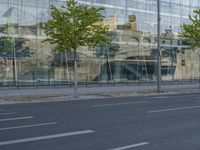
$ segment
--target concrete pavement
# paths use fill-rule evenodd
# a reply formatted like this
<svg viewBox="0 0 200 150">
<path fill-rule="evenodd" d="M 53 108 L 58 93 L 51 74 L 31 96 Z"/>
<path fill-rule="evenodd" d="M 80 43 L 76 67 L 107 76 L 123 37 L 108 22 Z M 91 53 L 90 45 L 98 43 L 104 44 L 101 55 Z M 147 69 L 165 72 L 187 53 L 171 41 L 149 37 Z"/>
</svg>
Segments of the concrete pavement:
<svg viewBox="0 0 200 150">
<path fill-rule="evenodd" d="M 33 102 L 44 101 L 54 101 L 73 100 L 73 88 L 65 87 L 59 88 L 46 87 L 42 88 L 19 88 L 21 89 L 13 88 L 12 89 L 6 88 L 8 89 L 2 88 L 0 90 L 0 104 L 15 103 Z M 80 87 L 78 88 L 79 98 L 77 99 L 91 99 L 98 98 L 117 97 L 138 96 L 158 95 L 156 91 L 158 87 L 154 84 L 142 84 L 140 85 L 114 85 L 97 87 L 97 86 L 91 87 L 93 86 L 87 87 Z M 190 83 L 186 84 L 166 84 L 162 85 L 162 92 L 160 93 L 159 94 L 169 94 L 184 93 L 199 92 L 199 84 L 197 83 L 193 84 Z"/>
</svg>

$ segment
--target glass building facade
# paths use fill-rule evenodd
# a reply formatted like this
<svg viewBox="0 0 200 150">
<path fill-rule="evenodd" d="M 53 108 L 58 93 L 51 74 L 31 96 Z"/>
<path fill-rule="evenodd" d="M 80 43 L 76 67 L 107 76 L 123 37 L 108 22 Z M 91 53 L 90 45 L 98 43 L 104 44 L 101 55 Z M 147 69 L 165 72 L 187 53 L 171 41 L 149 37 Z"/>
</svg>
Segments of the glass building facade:
<svg viewBox="0 0 200 150">
<path fill-rule="evenodd" d="M 109 35 L 112 39 L 112 44 L 95 48 L 81 47 L 78 51 L 78 68 L 79 84 L 121 83 L 156 82 L 156 71 L 157 29 L 157 0 L 78 0 L 78 4 L 97 7 L 102 6 L 106 8 L 102 14 L 104 18 L 104 24 L 109 26 Z M 0 0 L 0 86 L 29 86 L 51 85 L 55 86 L 69 84 L 73 83 L 73 53 L 67 51 L 62 53 L 57 53 L 54 46 L 46 42 L 42 42 L 46 37 L 42 28 L 45 22 L 51 18 L 50 13 L 50 6 L 54 5 L 59 7 L 63 4 L 65 0 Z M 199 61 L 199 52 L 190 49 L 187 41 L 183 41 L 177 36 L 180 31 L 180 26 L 184 23 L 190 23 L 188 15 L 193 13 L 193 10 L 200 8 L 200 0 L 161 0 L 161 60 L 162 81 L 189 80 L 195 80 L 199 78 Z"/>
</svg>

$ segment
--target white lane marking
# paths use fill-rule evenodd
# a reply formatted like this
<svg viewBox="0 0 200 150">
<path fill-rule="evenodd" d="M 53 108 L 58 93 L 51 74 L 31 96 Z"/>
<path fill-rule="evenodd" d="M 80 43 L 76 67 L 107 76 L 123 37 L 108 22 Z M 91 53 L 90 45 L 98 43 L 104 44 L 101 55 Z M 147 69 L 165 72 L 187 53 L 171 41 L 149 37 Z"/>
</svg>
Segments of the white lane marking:
<svg viewBox="0 0 200 150">
<path fill-rule="evenodd" d="M 165 109 L 156 110 L 152 111 L 148 111 L 147 113 L 157 113 L 161 112 L 174 111 L 183 110 L 187 109 L 200 108 L 200 106 L 190 106 L 188 107 L 181 107 L 177 108 Z"/>
<path fill-rule="evenodd" d="M 28 117 L 24 117 L 12 118 L 0 119 L 0 122 L 7 121 L 20 120 L 27 119 L 31 119 L 35 117 L 31 116 L 26 116 Z"/>
<path fill-rule="evenodd" d="M 148 142 L 142 142 L 144 143 L 139 143 L 131 145 L 120 147 L 112 149 L 110 150 L 123 150 L 132 148 L 141 146 L 149 144 Z"/>
<path fill-rule="evenodd" d="M 104 104 L 94 105 L 91 107 L 100 107 L 113 106 L 123 105 L 134 104 L 146 103 L 150 101 L 139 101 L 141 102 L 137 101 L 139 102 L 134 102 L 120 103 L 114 103 Z"/>
<path fill-rule="evenodd" d="M 0 131 L 7 130 L 16 129 L 25 128 L 36 127 L 41 126 L 54 125 L 59 123 L 57 122 L 50 122 L 48 123 L 34 124 L 21 126 L 9 127 L 4 128 L 0 128 Z"/>
<path fill-rule="evenodd" d="M 26 92 L 28 93 L 19 93 L 9 94 L 3 95 L 0 97 L 9 96 L 14 96 L 27 95 L 35 95 L 32 93 Z"/>
<path fill-rule="evenodd" d="M 165 96 L 158 96 L 156 97 L 149 97 L 147 98 L 154 99 L 165 99 L 169 97 Z"/>
<path fill-rule="evenodd" d="M 0 113 L 0 117 L 1 116 L 7 115 L 16 114 L 16 112 L 10 112 L 8 113 Z"/>
<path fill-rule="evenodd" d="M 20 139 L 15 140 L 7 141 L 0 142 L 0 146 L 15 144 L 22 143 L 37 141 L 44 140 L 52 139 L 57 138 L 72 136 L 79 135 L 94 133 L 96 131 L 90 130 L 85 130 L 81 131 L 78 131 L 65 133 L 50 135 L 35 137 L 30 138 Z"/>
</svg>

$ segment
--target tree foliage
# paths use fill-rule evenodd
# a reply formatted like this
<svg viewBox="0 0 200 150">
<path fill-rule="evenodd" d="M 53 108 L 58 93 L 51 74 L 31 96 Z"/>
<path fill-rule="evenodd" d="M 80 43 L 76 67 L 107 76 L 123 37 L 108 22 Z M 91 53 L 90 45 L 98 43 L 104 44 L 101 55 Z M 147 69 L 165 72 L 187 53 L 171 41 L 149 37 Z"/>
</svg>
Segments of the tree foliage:
<svg viewBox="0 0 200 150">
<path fill-rule="evenodd" d="M 29 40 L 23 38 L 19 38 L 14 40 L 12 38 L 8 37 L 3 37 L 1 38 L 0 39 L 0 57 L 7 58 L 12 58 L 13 56 L 13 51 L 14 47 L 16 48 L 15 51 L 16 58 L 25 57 L 31 57 L 32 53 L 33 55 L 33 50 L 26 46 L 24 46 L 24 43 Z"/>
<path fill-rule="evenodd" d="M 51 6 L 51 15 L 52 19 L 47 22 L 44 27 L 45 34 L 49 37 L 44 41 L 50 41 L 51 44 L 56 44 L 56 48 L 58 51 L 71 50 L 76 49 L 81 46 L 89 46 L 93 47 L 98 45 L 100 44 L 104 44 L 108 43 L 108 39 L 107 39 L 106 35 L 108 31 L 108 27 L 102 24 L 103 18 L 100 12 L 104 9 L 102 8 L 97 8 L 77 5 L 77 4 L 76 0 L 69 0 L 60 8 L 58 8 L 54 6 Z"/>
<path fill-rule="evenodd" d="M 6 24 L 4 28 L 3 26 L 3 31 L 1 31 L 7 35 L 8 36 L 2 37 L 0 39 L 0 57 L 7 58 L 13 58 L 13 53 L 15 50 L 15 54 L 16 58 L 23 57 L 31 57 L 32 53 L 33 55 L 32 49 L 28 48 L 30 47 L 25 46 L 25 43 L 30 40 L 23 38 L 15 38 L 11 36 L 16 33 L 14 25 L 8 24 Z"/>
<path fill-rule="evenodd" d="M 189 18 L 191 22 L 191 24 L 184 24 L 181 26 L 182 30 L 180 34 L 181 37 L 190 41 L 192 48 L 200 48 L 200 9 L 196 10 L 194 10 L 194 15 L 189 15 Z"/>
</svg>

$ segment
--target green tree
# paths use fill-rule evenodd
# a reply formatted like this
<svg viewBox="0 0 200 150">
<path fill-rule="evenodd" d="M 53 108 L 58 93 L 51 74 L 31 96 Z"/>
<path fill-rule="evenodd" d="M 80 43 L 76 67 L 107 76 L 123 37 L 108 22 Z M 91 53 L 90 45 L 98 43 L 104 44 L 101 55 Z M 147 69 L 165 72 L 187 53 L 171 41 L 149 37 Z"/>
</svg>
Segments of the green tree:
<svg viewBox="0 0 200 150">
<path fill-rule="evenodd" d="M 189 15 L 189 18 L 191 22 L 191 24 L 184 24 L 181 26 L 182 30 L 180 34 L 181 37 L 185 39 L 190 41 L 191 47 L 195 49 L 196 48 L 200 48 L 200 9 L 196 10 L 194 10 L 194 15 Z"/>
<path fill-rule="evenodd" d="M 48 41 L 52 44 L 56 44 L 56 50 L 63 52 L 66 50 L 71 51 L 73 51 L 74 55 L 74 97 L 78 97 L 77 88 L 78 75 L 77 70 L 77 49 L 82 46 L 85 46 L 94 47 L 101 44 L 105 44 L 109 42 L 108 38 L 107 37 L 108 27 L 103 25 L 102 20 L 103 22 L 103 18 L 100 12 L 104 10 L 103 8 L 98 8 L 79 5 L 77 4 L 76 0 L 69 0 L 60 8 L 58 8 L 54 6 L 51 6 L 51 17 L 52 17 L 44 26 L 44 30 L 45 34 L 49 37 L 44 41 Z"/>
<path fill-rule="evenodd" d="M 0 40 L 0 58 L 1 56 L 4 60 L 5 66 L 7 65 L 6 62 L 7 59 L 12 60 L 13 70 L 13 82 L 16 86 L 17 84 L 17 76 L 18 78 L 17 70 L 17 66 L 16 62 L 18 58 L 23 57 L 30 57 L 32 53 L 31 49 L 28 47 L 27 47 L 24 45 L 26 41 L 28 41 L 27 39 L 21 38 L 16 38 L 15 39 L 14 34 L 16 34 L 16 27 L 12 24 L 7 24 L 3 27 L 2 28 L 2 32 L 6 34 L 8 36 L 6 37 L 1 37 Z"/>
<path fill-rule="evenodd" d="M 33 50 L 26 46 L 25 47 L 25 42 L 29 41 L 28 40 L 23 38 L 16 38 L 14 43 L 12 38 L 8 37 L 1 37 L 0 40 L 0 57 L 6 58 L 9 59 L 13 58 L 13 47 L 16 47 L 16 52 L 15 50 L 16 56 L 16 58 L 25 57 L 31 57 L 32 53 L 33 55 Z"/>
</svg>

